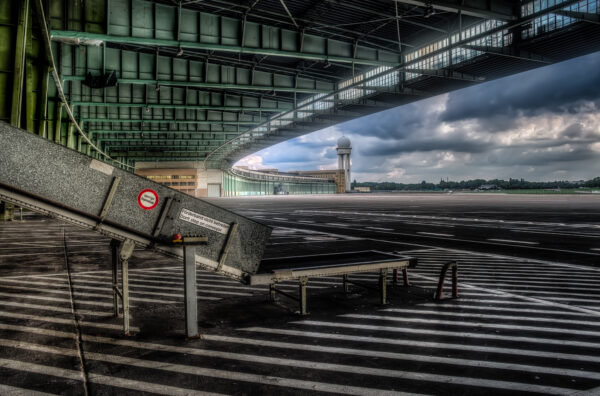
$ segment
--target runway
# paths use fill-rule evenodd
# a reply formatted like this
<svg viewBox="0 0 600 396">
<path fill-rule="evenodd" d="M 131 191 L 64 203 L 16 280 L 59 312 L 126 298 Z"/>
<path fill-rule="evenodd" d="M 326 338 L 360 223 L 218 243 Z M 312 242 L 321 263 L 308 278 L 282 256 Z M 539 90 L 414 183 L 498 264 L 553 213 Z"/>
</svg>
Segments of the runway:
<svg viewBox="0 0 600 396">
<path fill-rule="evenodd" d="M 108 238 L 35 215 L 27 215 L 24 223 L 0 223 L 0 394 L 83 394 L 86 388 L 91 395 L 286 394 L 311 394 L 322 393 L 368 395 L 403 394 L 586 394 L 600 386 L 600 269 L 596 265 L 600 254 L 599 197 L 426 195 L 373 195 L 230 198 L 213 201 L 274 227 L 266 257 L 371 249 L 401 253 L 419 258 L 418 267 L 409 273 L 412 287 L 392 287 L 389 305 L 379 306 L 377 293 L 356 288 L 345 296 L 339 278 L 322 278 L 309 282 L 309 316 L 298 316 L 290 302 L 268 303 L 266 288 L 246 286 L 211 273 L 199 272 L 198 291 L 202 340 L 184 339 L 182 264 L 146 251 L 136 251 L 131 263 L 133 338 L 120 335 L 120 321 L 112 316 Z M 459 261 L 459 299 L 435 302 L 432 296 L 442 264 L 450 260 Z M 375 283 L 377 274 L 355 275 L 355 280 Z M 293 292 L 297 285 L 287 282 L 281 287 Z M 66 259 L 71 267 L 71 277 L 66 273 Z"/>
</svg>

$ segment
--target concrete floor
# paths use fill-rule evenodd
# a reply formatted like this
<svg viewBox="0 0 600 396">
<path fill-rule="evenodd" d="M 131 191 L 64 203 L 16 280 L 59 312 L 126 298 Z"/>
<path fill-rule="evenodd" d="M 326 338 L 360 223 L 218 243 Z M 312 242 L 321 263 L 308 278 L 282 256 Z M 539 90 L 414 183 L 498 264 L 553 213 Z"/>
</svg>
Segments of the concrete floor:
<svg viewBox="0 0 600 396">
<path fill-rule="evenodd" d="M 86 387 L 90 395 L 189 394 L 312 394 L 322 392 L 344 394 L 584 394 L 600 386 L 600 269 L 597 265 L 600 254 L 600 196 L 415 195 L 359 195 L 235 198 L 218 199 L 214 202 L 275 227 L 266 257 L 370 249 L 402 253 L 419 258 L 419 266 L 410 273 L 412 288 L 393 287 L 388 306 L 379 306 L 377 293 L 358 289 L 345 296 L 338 278 L 322 278 L 309 283 L 309 317 L 297 316 L 291 302 L 268 303 L 265 287 L 249 287 L 203 271 L 198 275 L 201 340 L 184 339 L 181 263 L 144 251 L 137 251 L 131 261 L 131 271 L 134 337 L 122 337 L 120 319 L 112 318 L 108 239 L 34 214 L 26 214 L 24 222 L 0 223 L 0 394 L 84 394 Z M 437 303 L 432 297 L 441 265 L 450 259 L 459 261 L 460 299 Z M 375 282 L 375 274 L 354 276 L 356 280 Z M 296 285 L 290 283 L 282 287 L 294 292 Z M 67 261 L 71 270 L 70 286 L 66 267 Z"/>
</svg>

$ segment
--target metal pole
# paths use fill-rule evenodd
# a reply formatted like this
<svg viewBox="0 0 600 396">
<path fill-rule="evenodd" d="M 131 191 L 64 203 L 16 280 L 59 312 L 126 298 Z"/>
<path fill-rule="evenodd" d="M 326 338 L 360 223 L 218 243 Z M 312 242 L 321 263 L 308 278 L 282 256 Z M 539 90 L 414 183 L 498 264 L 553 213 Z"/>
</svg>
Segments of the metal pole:
<svg viewBox="0 0 600 396">
<path fill-rule="evenodd" d="M 185 311 L 186 333 L 186 337 L 197 337 L 198 333 L 197 295 L 196 273 L 195 252 L 195 246 L 184 246 L 184 277 Z"/>
<path fill-rule="evenodd" d="M 128 270 L 128 259 L 126 260 L 122 260 L 121 268 L 122 282 L 122 294 L 123 316 L 123 326 L 124 334 L 128 336 L 130 335 L 130 329 L 129 304 L 129 293 Z"/>
<path fill-rule="evenodd" d="M 387 269 L 381 269 L 380 274 L 380 279 L 379 279 L 381 290 L 381 302 L 382 306 L 387 304 Z"/>
<path fill-rule="evenodd" d="M 119 295 L 117 291 L 118 285 L 118 266 L 119 258 L 118 251 L 119 241 L 113 239 L 110 244 L 111 250 L 112 277 L 113 299 L 113 316 L 118 318 L 119 314 L 119 303 L 118 301 Z"/>
<path fill-rule="evenodd" d="M 123 322 L 124 334 L 128 337 L 130 334 L 130 329 L 129 324 L 130 320 L 129 313 L 129 293 L 128 270 L 128 261 L 132 255 L 135 248 L 135 243 L 131 240 L 127 239 L 122 243 L 119 253 L 119 260 L 121 261 L 121 265 L 122 287 L 121 294 L 123 309 Z"/>
<path fill-rule="evenodd" d="M 306 289 L 308 281 L 308 277 L 302 277 L 299 279 L 300 299 L 300 311 L 301 315 L 307 315 L 307 302 Z"/>
</svg>

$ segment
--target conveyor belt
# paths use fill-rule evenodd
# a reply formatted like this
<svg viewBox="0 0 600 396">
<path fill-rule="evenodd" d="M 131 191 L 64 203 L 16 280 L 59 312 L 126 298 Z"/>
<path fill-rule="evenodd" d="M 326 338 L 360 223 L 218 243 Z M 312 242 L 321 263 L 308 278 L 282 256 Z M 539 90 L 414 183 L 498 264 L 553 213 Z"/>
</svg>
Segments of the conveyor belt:
<svg viewBox="0 0 600 396">
<path fill-rule="evenodd" d="M 178 234 L 186 236 L 198 235 L 208 237 L 208 243 L 195 247 L 196 263 L 232 278 L 244 281 L 252 274 L 256 273 L 271 231 L 269 227 L 226 210 L 92 158 L 7 124 L 0 121 L 0 199 L 30 209 L 47 214 L 82 227 L 95 230 L 114 239 L 131 240 L 139 246 L 152 248 L 160 252 L 183 259 L 182 247 L 173 247 L 171 235 Z"/>
</svg>

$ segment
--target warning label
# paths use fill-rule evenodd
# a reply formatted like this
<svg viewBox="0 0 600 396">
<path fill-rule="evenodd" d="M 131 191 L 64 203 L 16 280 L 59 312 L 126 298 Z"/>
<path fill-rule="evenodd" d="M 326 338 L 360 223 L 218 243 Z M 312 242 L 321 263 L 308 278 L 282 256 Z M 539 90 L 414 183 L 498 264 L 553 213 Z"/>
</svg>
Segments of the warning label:
<svg viewBox="0 0 600 396">
<path fill-rule="evenodd" d="M 222 234 L 227 234 L 230 225 L 211 218 L 194 212 L 183 208 L 180 214 L 179 219 L 198 226 L 206 228 L 213 231 L 218 232 Z"/>
<path fill-rule="evenodd" d="M 138 198 L 138 203 L 141 208 L 145 210 L 151 210 L 155 208 L 158 204 L 158 194 L 153 190 L 149 189 L 145 189 L 139 193 Z"/>
</svg>

